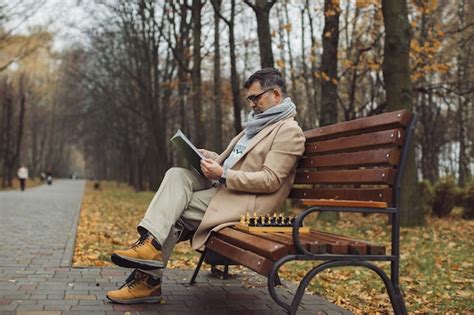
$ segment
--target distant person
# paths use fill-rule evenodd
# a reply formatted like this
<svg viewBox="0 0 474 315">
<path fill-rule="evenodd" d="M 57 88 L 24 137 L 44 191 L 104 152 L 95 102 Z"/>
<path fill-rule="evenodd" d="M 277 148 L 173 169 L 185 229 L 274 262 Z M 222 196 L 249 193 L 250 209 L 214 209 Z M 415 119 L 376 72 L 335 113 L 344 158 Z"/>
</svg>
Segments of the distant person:
<svg viewBox="0 0 474 315">
<path fill-rule="evenodd" d="M 27 167 L 23 164 L 22 163 L 19 169 L 18 169 L 17 173 L 18 179 L 19 177 L 21 191 L 24 191 L 25 189 L 26 180 L 27 180 L 29 176 Z"/>
<path fill-rule="evenodd" d="M 46 181 L 48 185 L 52 185 L 52 178 L 53 180 L 52 170 L 50 169 L 48 169 L 46 173 Z"/>
</svg>

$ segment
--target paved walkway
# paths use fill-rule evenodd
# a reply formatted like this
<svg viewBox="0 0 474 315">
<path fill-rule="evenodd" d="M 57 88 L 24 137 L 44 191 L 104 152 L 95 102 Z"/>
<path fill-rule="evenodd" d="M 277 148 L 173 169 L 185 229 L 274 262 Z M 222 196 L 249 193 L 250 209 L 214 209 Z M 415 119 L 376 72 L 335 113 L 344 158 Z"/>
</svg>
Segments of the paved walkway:
<svg viewBox="0 0 474 315">
<path fill-rule="evenodd" d="M 128 271 L 120 268 L 70 268 L 80 205 L 84 186 L 84 181 L 56 180 L 51 187 L 45 185 L 22 192 L 18 191 L 0 192 L 0 314 L 75 314 L 80 313 L 89 314 L 122 313 L 126 312 L 162 314 L 285 314 L 282 310 L 271 298 L 266 288 L 265 279 L 253 273 L 240 274 L 226 281 L 210 277 L 204 269 L 197 278 L 197 284 L 193 286 L 188 285 L 192 270 L 170 270 L 165 274 L 163 290 L 164 304 L 121 305 L 110 303 L 105 297 L 106 292 L 119 286 L 124 282 Z M 350 314 L 350 313 L 316 296 L 306 295 L 298 314 Z M 279 291 L 288 302 L 294 289 L 280 288 Z M 243 286 L 242 281 L 244 277 L 251 279 L 251 286 Z"/>
</svg>

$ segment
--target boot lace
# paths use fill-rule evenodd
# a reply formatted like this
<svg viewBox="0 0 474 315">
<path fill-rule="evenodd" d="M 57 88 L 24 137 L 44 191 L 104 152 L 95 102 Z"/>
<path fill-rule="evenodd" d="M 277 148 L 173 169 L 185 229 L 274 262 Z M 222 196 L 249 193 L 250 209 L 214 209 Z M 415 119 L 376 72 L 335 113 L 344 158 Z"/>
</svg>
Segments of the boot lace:
<svg viewBox="0 0 474 315">
<path fill-rule="evenodd" d="M 144 273 L 140 272 L 136 272 L 135 276 L 131 281 L 127 283 L 127 287 L 131 289 L 135 287 L 147 279 L 147 275 Z"/>
<path fill-rule="evenodd" d="M 148 235 L 144 235 L 142 236 L 133 244 L 132 244 L 131 248 L 134 249 L 135 249 L 144 245 L 148 238 Z"/>
</svg>

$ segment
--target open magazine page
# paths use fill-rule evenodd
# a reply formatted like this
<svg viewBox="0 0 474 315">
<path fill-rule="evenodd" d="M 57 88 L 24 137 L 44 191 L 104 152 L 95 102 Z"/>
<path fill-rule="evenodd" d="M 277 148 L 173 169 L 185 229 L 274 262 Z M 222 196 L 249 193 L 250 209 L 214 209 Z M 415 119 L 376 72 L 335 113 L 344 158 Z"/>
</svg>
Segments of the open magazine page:
<svg viewBox="0 0 474 315">
<path fill-rule="evenodd" d="M 203 176 L 200 166 L 200 161 L 205 158 L 192 143 L 181 130 L 178 130 L 174 136 L 170 140 L 173 144 L 177 146 L 180 152 L 188 161 L 195 170 Z"/>
</svg>

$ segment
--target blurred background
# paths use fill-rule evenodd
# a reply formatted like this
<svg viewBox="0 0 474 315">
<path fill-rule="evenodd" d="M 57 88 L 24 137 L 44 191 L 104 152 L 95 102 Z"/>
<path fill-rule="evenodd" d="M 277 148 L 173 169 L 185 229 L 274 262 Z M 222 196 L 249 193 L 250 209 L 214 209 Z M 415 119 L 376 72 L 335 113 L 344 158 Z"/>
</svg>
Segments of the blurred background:
<svg viewBox="0 0 474 315">
<path fill-rule="evenodd" d="M 181 162 L 169 140 L 179 127 L 197 146 L 220 152 L 232 137 L 241 130 L 249 109 L 242 97 L 242 86 L 246 78 L 261 67 L 274 66 L 282 70 L 288 84 L 288 93 L 297 105 L 299 123 L 304 129 L 401 108 L 409 108 L 421 114 L 416 137 L 417 178 L 433 183 L 448 176 L 453 183 L 464 186 L 470 181 L 473 164 L 473 65 L 474 1 L 433 0 L 383 1 L 325 0 L 239 1 L 234 0 L 118 1 L 0 0 L 0 177 L 2 187 L 11 186 L 20 163 L 27 165 L 31 177 L 36 177 L 50 168 L 56 177 L 73 176 L 127 182 L 137 190 L 157 189 L 166 169 Z M 387 81 L 389 72 L 401 72 L 396 61 L 384 69 L 384 61 L 394 49 L 386 49 L 390 32 L 401 30 L 398 23 L 384 16 L 401 17 L 408 22 L 401 39 L 394 47 L 406 47 L 410 67 L 404 80 Z M 389 91 L 394 86 L 402 93 L 400 97 L 390 100 Z"/>
</svg>

